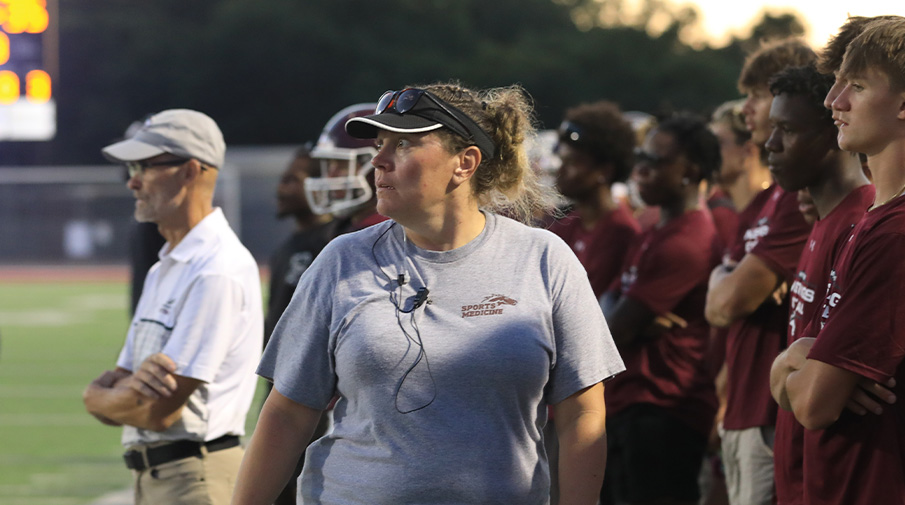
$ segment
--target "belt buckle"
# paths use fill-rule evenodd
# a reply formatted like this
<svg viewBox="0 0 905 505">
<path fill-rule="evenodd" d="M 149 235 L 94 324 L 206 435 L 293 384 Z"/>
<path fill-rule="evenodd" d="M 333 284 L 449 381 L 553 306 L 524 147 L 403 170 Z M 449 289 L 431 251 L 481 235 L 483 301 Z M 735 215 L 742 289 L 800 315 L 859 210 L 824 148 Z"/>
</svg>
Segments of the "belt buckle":
<svg viewBox="0 0 905 505">
<path fill-rule="evenodd" d="M 123 458 L 127 467 L 127 468 L 139 471 L 143 471 L 149 466 L 147 463 L 144 451 L 130 450 L 123 454 Z"/>
</svg>

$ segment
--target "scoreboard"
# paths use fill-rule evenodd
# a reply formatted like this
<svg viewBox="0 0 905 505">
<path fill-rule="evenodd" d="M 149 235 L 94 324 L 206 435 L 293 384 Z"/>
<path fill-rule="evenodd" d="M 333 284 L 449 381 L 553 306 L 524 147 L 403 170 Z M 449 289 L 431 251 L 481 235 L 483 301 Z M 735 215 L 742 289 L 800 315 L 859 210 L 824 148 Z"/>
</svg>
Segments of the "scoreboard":
<svg viewBox="0 0 905 505">
<path fill-rule="evenodd" d="M 57 38 L 56 0 L 0 0 L 0 140 L 31 141 L 51 140 L 56 132 L 56 107 L 54 93 L 54 80 L 56 75 L 58 47 Z"/>
</svg>

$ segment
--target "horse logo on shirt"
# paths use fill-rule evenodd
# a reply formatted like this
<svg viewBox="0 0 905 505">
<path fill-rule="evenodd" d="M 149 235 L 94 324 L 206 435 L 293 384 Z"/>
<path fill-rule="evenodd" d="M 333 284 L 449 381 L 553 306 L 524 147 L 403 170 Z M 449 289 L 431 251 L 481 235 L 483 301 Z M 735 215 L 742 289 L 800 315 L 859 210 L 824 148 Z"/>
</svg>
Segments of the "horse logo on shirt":
<svg viewBox="0 0 905 505">
<path fill-rule="evenodd" d="M 495 294 L 485 297 L 482 301 L 482 303 L 495 303 L 498 305 L 517 305 L 517 301 L 511 298 L 507 297 L 503 295 Z"/>
<path fill-rule="evenodd" d="M 500 315 L 503 313 L 505 306 L 514 306 L 518 304 L 518 301 L 510 297 L 500 294 L 491 294 L 483 298 L 479 304 L 463 305 L 461 308 L 463 318 L 469 317 L 495 315 Z"/>
</svg>

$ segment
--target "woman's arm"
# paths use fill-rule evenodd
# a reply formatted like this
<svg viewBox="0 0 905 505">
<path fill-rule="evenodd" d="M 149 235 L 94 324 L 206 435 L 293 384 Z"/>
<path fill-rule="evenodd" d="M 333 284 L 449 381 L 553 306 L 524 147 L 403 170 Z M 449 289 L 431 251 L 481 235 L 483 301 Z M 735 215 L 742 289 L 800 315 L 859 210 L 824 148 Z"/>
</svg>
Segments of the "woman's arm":
<svg viewBox="0 0 905 505">
<path fill-rule="evenodd" d="M 595 505 L 599 498 L 605 470 L 607 453 L 606 430 L 606 415 L 603 383 L 598 383 L 574 394 L 555 405 L 556 420 L 555 425 L 559 443 L 559 469 L 560 505 Z"/>
<path fill-rule="evenodd" d="M 322 412 L 292 401 L 273 389 L 264 404 L 254 432 L 241 465 L 232 501 L 232 505 L 268 505 L 272 504 L 291 477 L 300 456 L 311 439 Z"/>
</svg>

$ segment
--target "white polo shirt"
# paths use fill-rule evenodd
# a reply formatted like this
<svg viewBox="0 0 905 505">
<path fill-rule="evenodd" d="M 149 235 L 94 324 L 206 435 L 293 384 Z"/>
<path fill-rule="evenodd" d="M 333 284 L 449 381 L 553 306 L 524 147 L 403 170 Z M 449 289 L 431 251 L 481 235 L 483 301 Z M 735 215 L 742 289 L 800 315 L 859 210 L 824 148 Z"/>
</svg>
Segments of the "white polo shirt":
<svg viewBox="0 0 905 505">
<path fill-rule="evenodd" d="M 168 242 L 159 253 L 160 260 L 149 271 L 126 341 L 117 362 L 117 366 L 134 371 L 150 355 L 161 351 L 174 360 L 177 366 L 175 374 L 200 380 L 204 383 L 190 396 L 181 419 L 165 431 L 159 433 L 125 425 L 122 440 L 124 446 L 168 440 L 210 441 L 227 434 L 243 435 L 245 421 L 256 387 L 255 370 L 260 358 L 263 342 L 263 322 L 260 278 L 256 262 L 229 226 L 221 210 L 216 207 L 171 250 Z"/>
</svg>

